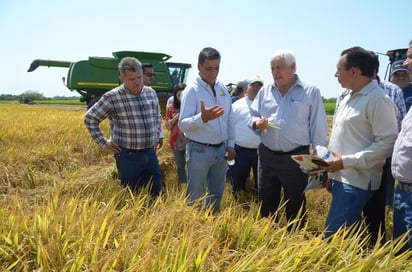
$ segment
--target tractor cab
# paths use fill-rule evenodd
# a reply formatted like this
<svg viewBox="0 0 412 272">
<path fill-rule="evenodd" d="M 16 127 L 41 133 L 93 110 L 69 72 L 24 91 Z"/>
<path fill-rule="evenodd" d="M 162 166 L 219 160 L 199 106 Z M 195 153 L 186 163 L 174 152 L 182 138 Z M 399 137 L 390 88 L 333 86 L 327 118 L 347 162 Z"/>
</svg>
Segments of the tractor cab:
<svg viewBox="0 0 412 272">
<path fill-rule="evenodd" d="M 385 74 L 385 79 L 389 80 L 389 79 L 391 72 L 393 62 L 397 61 L 398 60 L 405 60 L 406 58 L 408 48 L 404 48 L 402 49 L 396 49 L 387 51 L 386 55 L 389 57 L 389 61 Z"/>
</svg>

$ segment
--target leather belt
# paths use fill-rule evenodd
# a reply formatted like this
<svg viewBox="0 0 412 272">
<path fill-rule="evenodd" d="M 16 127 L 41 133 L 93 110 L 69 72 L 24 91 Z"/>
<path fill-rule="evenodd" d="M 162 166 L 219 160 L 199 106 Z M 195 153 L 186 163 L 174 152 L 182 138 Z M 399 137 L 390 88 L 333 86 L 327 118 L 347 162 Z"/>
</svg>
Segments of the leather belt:
<svg viewBox="0 0 412 272">
<path fill-rule="evenodd" d="M 406 183 L 398 182 L 399 186 L 400 189 L 407 192 L 412 192 L 412 183 Z"/>
<path fill-rule="evenodd" d="M 217 148 L 223 145 L 225 143 L 223 142 L 217 144 L 205 143 L 198 142 L 193 140 L 189 140 L 194 143 L 195 143 L 209 147 L 212 147 Z"/>
<path fill-rule="evenodd" d="M 119 147 L 123 150 L 130 153 L 143 152 L 149 151 L 150 150 L 154 148 L 152 147 L 140 149 L 130 149 L 121 147 Z"/>
<path fill-rule="evenodd" d="M 268 150 L 274 154 L 279 155 L 293 155 L 299 153 L 300 151 L 304 151 L 304 150 L 309 148 L 309 146 L 299 146 L 296 148 L 289 151 L 283 152 L 285 151 L 280 151 L 272 150 L 267 147 L 263 144 L 261 145 L 266 148 Z"/>
</svg>

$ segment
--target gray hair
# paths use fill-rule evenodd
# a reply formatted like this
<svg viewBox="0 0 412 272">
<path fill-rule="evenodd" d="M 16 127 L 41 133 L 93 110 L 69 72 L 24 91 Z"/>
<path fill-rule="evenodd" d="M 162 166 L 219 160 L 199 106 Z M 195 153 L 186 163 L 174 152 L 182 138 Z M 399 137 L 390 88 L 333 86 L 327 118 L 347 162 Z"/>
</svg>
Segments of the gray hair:
<svg viewBox="0 0 412 272">
<path fill-rule="evenodd" d="M 286 49 L 281 49 L 283 50 L 278 50 L 273 53 L 270 60 L 271 62 L 277 60 L 281 60 L 282 58 L 285 62 L 287 66 L 291 66 L 293 63 L 297 63 L 296 62 L 294 53 L 290 50 Z"/>
<path fill-rule="evenodd" d="M 118 68 L 120 75 L 124 76 L 126 75 L 126 71 L 130 71 L 134 72 L 141 71 L 142 69 L 142 65 L 140 61 L 133 57 L 124 57 L 120 62 L 118 66 Z"/>
</svg>

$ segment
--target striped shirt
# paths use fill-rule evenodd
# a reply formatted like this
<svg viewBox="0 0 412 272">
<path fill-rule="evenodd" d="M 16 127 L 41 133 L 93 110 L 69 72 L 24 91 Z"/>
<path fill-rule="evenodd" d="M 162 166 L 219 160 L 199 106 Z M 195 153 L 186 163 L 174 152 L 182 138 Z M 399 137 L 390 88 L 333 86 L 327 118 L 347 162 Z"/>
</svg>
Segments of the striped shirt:
<svg viewBox="0 0 412 272">
<path fill-rule="evenodd" d="M 129 149 L 142 149 L 155 146 L 160 138 L 163 138 L 162 119 L 159 103 L 156 93 L 152 88 L 145 86 L 139 94 L 132 94 L 122 85 L 103 95 L 96 104 L 91 107 L 86 113 L 84 117 L 85 124 L 93 140 L 97 142 L 100 146 L 105 146 L 108 140 L 104 136 L 99 126 L 104 119 L 108 118 L 110 126 L 110 141 L 121 147 Z"/>
</svg>

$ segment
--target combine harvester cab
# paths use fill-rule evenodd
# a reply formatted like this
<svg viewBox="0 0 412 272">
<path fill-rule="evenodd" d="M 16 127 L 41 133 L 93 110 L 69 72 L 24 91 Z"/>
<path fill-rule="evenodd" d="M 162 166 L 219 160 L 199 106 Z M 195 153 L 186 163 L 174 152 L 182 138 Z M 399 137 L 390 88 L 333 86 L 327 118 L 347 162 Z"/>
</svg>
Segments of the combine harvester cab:
<svg viewBox="0 0 412 272">
<path fill-rule="evenodd" d="M 395 49 L 387 51 L 386 54 L 389 58 L 389 62 L 385 73 L 385 77 L 383 77 L 387 80 L 389 80 L 389 79 L 391 72 L 393 62 L 397 61 L 398 60 L 405 60 L 406 58 L 408 48 L 403 48 L 401 49 Z"/>
<path fill-rule="evenodd" d="M 166 62 L 172 57 L 166 54 L 150 52 L 124 51 L 113 52 L 113 57 L 91 57 L 87 60 L 83 60 L 75 62 L 52 60 L 46 60 L 38 59 L 33 61 L 30 66 L 27 72 L 32 72 L 40 66 L 69 68 L 67 76 L 64 81 L 68 89 L 78 92 L 81 96 L 80 100 L 87 103 L 88 108 L 92 106 L 104 93 L 120 85 L 118 70 L 118 65 L 121 59 L 125 57 L 135 57 L 142 63 L 151 63 L 156 74 L 152 87 L 157 93 L 160 100 L 169 97 L 173 92 L 173 86 L 179 83 L 186 83 L 188 72 L 191 67 L 191 64 L 184 63 Z"/>
</svg>

